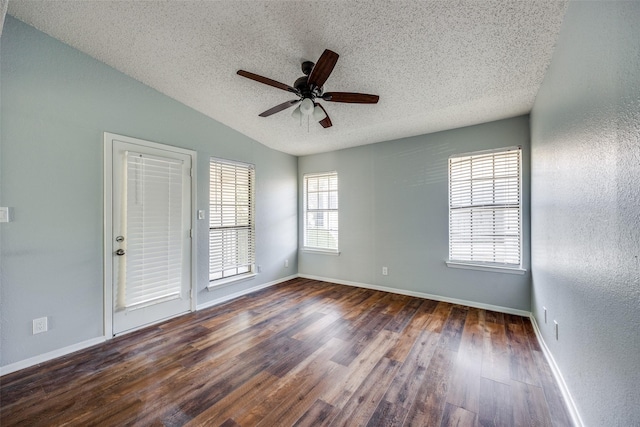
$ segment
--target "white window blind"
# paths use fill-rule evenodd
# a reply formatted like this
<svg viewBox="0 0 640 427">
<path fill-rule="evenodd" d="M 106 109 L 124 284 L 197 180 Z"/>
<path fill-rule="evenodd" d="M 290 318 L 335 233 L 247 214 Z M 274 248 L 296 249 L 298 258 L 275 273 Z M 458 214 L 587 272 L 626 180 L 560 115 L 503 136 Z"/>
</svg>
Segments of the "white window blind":
<svg viewBox="0 0 640 427">
<path fill-rule="evenodd" d="M 120 264 L 122 275 L 117 288 L 116 309 L 130 309 L 139 308 L 155 303 L 180 297 L 182 270 L 182 210 L 183 166 L 182 161 L 127 152 L 123 196 L 124 202 L 123 219 L 126 233 L 123 245 L 126 250 L 126 257 L 122 257 Z"/>
<path fill-rule="evenodd" d="M 253 272 L 255 260 L 254 211 L 254 188 L 255 174 L 253 165 L 233 162 L 217 159 L 210 159 L 210 209 L 209 224 L 210 228 L 209 245 L 209 269 L 210 281 L 222 279 Z"/>
<path fill-rule="evenodd" d="M 328 172 L 319 174 L 308 174 L 304 175 L 304 247 L 314 249 L 333 251 L 338 252 L 338 177 L 337 172 Z"/>
<path fill-rule="evenodd" d="M 450 157 L 449 162 L 449 260 L 494 265 L 504 265 L 510 267 L 519 267 L 521 263 L 521 153 L 520 146 L 497 151 L 472 153 Z"/>
</svg>

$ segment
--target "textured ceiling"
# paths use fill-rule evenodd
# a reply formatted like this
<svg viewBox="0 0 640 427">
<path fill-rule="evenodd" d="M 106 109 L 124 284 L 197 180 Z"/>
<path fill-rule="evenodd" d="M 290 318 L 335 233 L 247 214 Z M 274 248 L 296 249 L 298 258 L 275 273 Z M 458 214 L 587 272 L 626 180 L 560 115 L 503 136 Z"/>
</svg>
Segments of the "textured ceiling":
<svg viewBox="0 0 640 427">
<path fill-rule="evenodd" d="M 552 0 L 394 1 L 384 0 L 298 1 L 10 1 L 8 13 L 173 98 L 274 149 L 297 155 L 311 154 L 465 126 L 529 113 L 552 54 L 568 2 Z M 286 110 L 264 119 L 257 114 L 296 96 L 236 75 L 239 68 L 291 85 L 301 75 L 300 64 L 303 60 L 316 60 L 326 48 L 341 54 L 324 90 L 379 94 L 381 100 L 375 105 L 323 103 L 334 125 L 326 130 L 315 122 L 299 124 Z"/>
</svg>

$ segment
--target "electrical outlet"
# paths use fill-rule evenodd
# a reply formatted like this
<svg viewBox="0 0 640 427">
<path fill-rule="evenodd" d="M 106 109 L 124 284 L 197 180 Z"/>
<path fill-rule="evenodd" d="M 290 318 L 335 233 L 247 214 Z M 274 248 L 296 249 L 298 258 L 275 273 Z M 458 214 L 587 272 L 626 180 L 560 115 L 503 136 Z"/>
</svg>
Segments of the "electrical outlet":
<svg viewBox="0 0 640 427">
<path fill-rule="evenodd" d="M 45 332 L 48 330 L 47 319 L 47 317 L 41 317 L 43 318 L 34 319 L 32 325 L 33 335 Z"/>
<path fill-rule="evenodd" d="M 385 266 L 383 266 L 382 269 L 382 275 L 387 276 L 388 274 L 388 268 Z"/>
<path fill-rule="evenodd" d="M 555 320 L 554 319 L 555 335 L 556 340 L 559 340 L 559 326 L 557 321 Z"/>
<path fill-rule="evenodd" d="M 546 325 L 547 321 L 547 308 L 543 306 L 544 316 L 544 322 Z"/>
<path fill-rule="evenodd" d="M 257 267 L 257 272 L 260 273 L 262 272 L 262 267 L 263 266 L 259 265 Z"/>
<path fill-rule="evenodd" d="M 289 263 L 288 259 L 285 259 L 284 263 L 284 267 L 287 268 L 289 267 Z"/>
<path fill-rule="evenodd" d="M 0 222 L 11 222 L 13 219 L 13 208 L 7 207 L 0 207 Z"/>
</svg>

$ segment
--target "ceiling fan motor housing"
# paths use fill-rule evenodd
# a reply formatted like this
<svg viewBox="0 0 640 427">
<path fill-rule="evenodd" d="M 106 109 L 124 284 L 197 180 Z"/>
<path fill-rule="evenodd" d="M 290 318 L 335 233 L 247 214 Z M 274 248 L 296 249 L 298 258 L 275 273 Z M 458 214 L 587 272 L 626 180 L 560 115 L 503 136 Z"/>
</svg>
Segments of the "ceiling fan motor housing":
<svg viewBox="0 0 640 427">
<path fill-rule="evenodd" d="M 302 76 L 296 80 L 293 86 L 296 90 L 298 90 L 302 98 L 309 98 L 313 99 L 322 95 L 323 91 L 323 87 L 316 87 L 312 88 L 308 83 L 308 76 Z"/>
</svg>

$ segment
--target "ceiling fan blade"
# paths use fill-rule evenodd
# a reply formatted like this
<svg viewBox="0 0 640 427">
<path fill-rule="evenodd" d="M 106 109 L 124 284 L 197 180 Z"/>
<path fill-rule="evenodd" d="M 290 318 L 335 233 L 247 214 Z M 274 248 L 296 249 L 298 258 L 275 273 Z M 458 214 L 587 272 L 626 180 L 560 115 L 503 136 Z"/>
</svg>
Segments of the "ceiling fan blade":
<svg viewBox="0 0 640 427">
<path fill-rule="evenodd" d="M 336 64 L 339 57 L 337 53 L 327 49 L 323 53 L 317 62 L 309 75 L 307 82 L 308 82 L 309 86 L 316 87 L 322 87 L 328 78 Z"/>
<path fill-rule="evenodd" d="M 321 108 L 325 114 L 326 116 L 325 118 L 319 121 L 320 125 L 324 128 L 327 128 L 332 126 L 332 123 L 328 115 L 328 114 L 322 105 L 318 103 L 315 103 L 315 105 Z"/>
<path fill-rule="evenodd" d="M 262 76 L 246 71 L 242 70 L 238 70 L 237 73 L 239 75 L 253 80 L 267 85 L 287 91 L 298 94 L 298 91 L 294 88 L 290 86 Z"/>
<path fill-rule="evenodd" d="M 267 110 L 260 114 L 258 115 L 261 117 L 267 117 L 274 114 L 284 110 L 300 102 L 300 98 L 295 100 L 291 100 L 278 105 Z"/>
<path fill-rule="evenodd" d="M 377 103 L 379 99 L 379 95 L 363 94 L 359 93 L 343 92 L 327 92 L 322 95 L 323 100 L 332 102 L 351 103 L 369 104 L 373 104 Z"/>
</svg>

